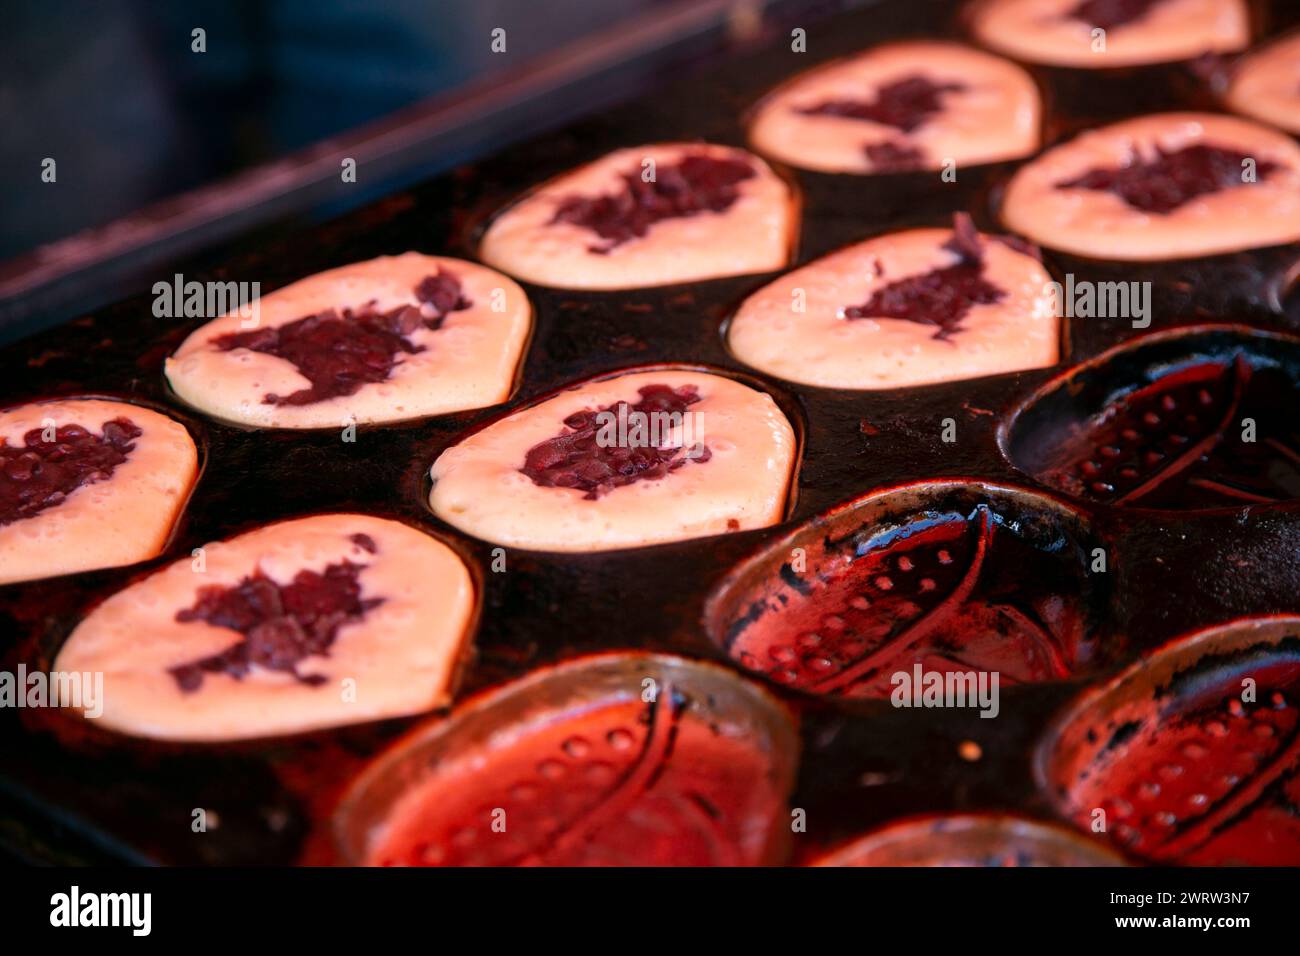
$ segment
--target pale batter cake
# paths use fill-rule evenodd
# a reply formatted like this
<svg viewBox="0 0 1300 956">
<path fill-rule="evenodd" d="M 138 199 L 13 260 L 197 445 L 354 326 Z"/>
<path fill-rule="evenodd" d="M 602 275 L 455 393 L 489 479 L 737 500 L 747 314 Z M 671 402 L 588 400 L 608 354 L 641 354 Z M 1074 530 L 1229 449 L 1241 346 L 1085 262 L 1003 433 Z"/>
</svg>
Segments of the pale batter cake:
<svg viewBox="0 0 1300 956">
<path fill-rule="evenodd" d="M 1100 69 L 1193 59 L 1207 53 L 1227 53 L 1243 49 L 1250 43 L 1250 16 L 1245 0 L 978 0 L 967 10 L 970 28 L 976 38 L 986 46 L 1023 61 L 1075 68 Z"/>
<path fill-rule="evenodd" d="M 152 558 L 162 551 L 194 485 L 198 464 L 197 449 L 186 428 L 171 418 L 137 405 L 100 399 L 66 399 L 18 406 L 0 411 L 0 584 L 132 564 Z"/>
<path fill-rule="evenodd" d="M 789 186 L 758 158 L 739 149 L 700 143 L 670 143 L 623 149 L 541 185 L 497 216 L 484 234 L 479 253 L 484 262 L 524 280 L 546 286 L 580 289 L 618 289 L 656 286 L 774 270 L 786 265 L 798 230 L 797 201 Z"/>
<path fill-rule="evenodd" d="M 1236 112 L 1269 123 L 1293 133 L 1300 133 L 1300 32 L 1268 45 L 1245 56 L 1234 68 L 1225 98 L 1227 105 Z"/>
<path fill-rule="evenodd" d="M 794 78 L 767 96 L 757 108 L 748 133 L 753 147 L 763 154 L 801 168 L 832 173 L 881 173 L 969 166 L 1023 157 L 1037 151 L 1040 141 L 1041 108 L 1038 91 L 1030 75 L 1017 65 L 976 49 L 945 42 L 901 42 L 877 47 L 854 57 L 830 63 Z"/>
<path fill-rule="evenodd" d="M 1084 256 L 1134 261 L 1188 258 L 1300 241 L 1300 147 L 1288 136 L 1244 119 L 1201 113 L 1167 113 L 1136 118 L 1089 131 L 1048 151 L 1021 168 L 1007 185 L 1001 217 L 1008 227 L 1044 246 Z"/>
<path fill-rule="evenodd" d="M 1059 303 L 1051 288 L 1052 279 L 1032 252 L 998 237 L 980 235 L 964 220 L 957 229 L 918 229 L 888 234 L 845 248 L 786 275 L 748 297 L 729 325 L 728 340 L 733 353 L 743 362 L 769 374 L 808 385 L 847 389 L 887 389 L 963 379 L 1055 365 L 1058 357 Z"/>
<path fill-rule="evenodd" d="M 465 564 L 448 546 L 404 523 L 358 514 L 327 514 L 276 523 L 205 548 L 122 590 L 94 609 L 75 629 L 54 661 L 56 671 L 103 672 L 103 712 L 96 723 L 128 735 L 178 741 L 221 741 L 279 735 L 418 713 L 449 703 L 456 667 L 468 642 L 475 601 L 473 584 Z"/>
<path fill-rule="evenodd" d="M 509 278 L 471 262 L 411 253 L 347 265 L 311 276 L 262 297 L 255 324 L 236 311 L 198 328 L 166 363 L 166 377 L 178 396 L 213 417 L 242 424 L 278 428 L 332 428 L 404 420 L 490 406 L 508 398 L 531 326 L 531 307 L 522 289 Z"/>
<path fill-rule="evenodd" d="M 580 552 L 639 547 L 772 525 L 782 519 L 795 462 L 796 444 L 794 431 L 771 397 L 726 377 L 697 371 L 664 369 L 628 373 L 585 382 L 492 424 L 443 452 L 433 465 L 430 504 L 437 516 L 474 537 L 523 549 Z"/>
</svg>

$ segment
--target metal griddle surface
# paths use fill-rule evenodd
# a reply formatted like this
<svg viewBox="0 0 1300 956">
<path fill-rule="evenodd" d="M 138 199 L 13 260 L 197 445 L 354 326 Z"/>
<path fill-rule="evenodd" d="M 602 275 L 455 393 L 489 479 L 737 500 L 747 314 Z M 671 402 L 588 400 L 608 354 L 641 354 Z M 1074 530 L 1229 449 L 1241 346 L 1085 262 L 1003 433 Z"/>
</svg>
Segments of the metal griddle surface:
<svg viewBox="0 0 1300 956">
<path fill-rule="evenodd" d="M 1124 320 L 1070 322 L 1060 368 L 888 392 L 838 392 L 783 383 L 745 369 L 728 354 L 720 329 L 737 302 L 774 276 L 760 275 L 644 291 L 579 293 L 529 287 L 537 328 L 509 406 L 392 426 L 360 428 L 353 444 L 332 432 L 259 432 L 207 421 L 168 396 L 161 362 L 198 323 L 154 318 L 147 293 L 3 349 L 5 403 L 76 394 L 110 395 L 162 408 L 191 426 L 204 460 L 192 501 L 164 556 L 148 564 L 0 588 L 0 667 L 45 666 L 86 610 L 125 585 L 206 543 L 270 522 L 320 511 L 355 510 L 405 519 L 450 541 L 479 568 L 484 588 L 481 624 L 459 697 L 523 674 L 541 664 L 603 649 L 646 648 L 726 661 L 700 625 L 703 601 L 713 584 L 744 556 L 827 508 L 884 486 L 932 478 L 970 477 L 1037 487 L 999 452 L 995 432 L 1009 410 L 1064 368 L 1137 334 Z M 775 396 L 802 435 L 801 467 L 790 516 L 781 527 L 647 549 L 584 556 L 510 552 L 505 573 L 489 573 L 492 545 L 470 539 L 435 519 L 425 506 L 428 465 L 465 431 L 571 381 L 620 368 L 664 362 L 715 366 L 753 377 Z M 365 760 L 423 716 L 281 739 L 217 746 L 175 746 L 125 739 L 44 710 L 0 710 L 0 805 L 13 813 L 0 837 L 18 852 L 62 838 L 71 858 L 209 864 L 320 862 L 331 859 L 327 822 L 334 801 Z M 954 3 L 895 0 L 812 27 L 807 55 L 792 54 L 787 38 L 691 80 L 443 177 L 308 232 L 251 235 L 214 255 L 175 266 L 187 279 L 258 280 L 264 291 L 348 262 L 412 250 L 471 258 L 485 219 L 528 186 L 622 145 L 694 138 L 743 145 L 742 115 L 771 86 L 814 64 L 894 37 L 958 35 Z M 809 828 L 797 841 L 795 861 L 899 815 L 942 810 L 1014 809 L 1050 819 L 1051 811 L 1033 783 L 1029 756 L 1050 716 L 1086 684 L 1075 682 L 1004 689 L 999 720 L 980 720 L 976 711 L 892 709 L 887 702 L 826 702 L 784 693 L 800 714 L 804 749 L 793 806 L 806 808 Z M 1241 615 L 1300 610 L 1300 503 L 1208 515 L 1156 516 L 1091 508 L 1096 528 L 1120 554 L 1104 626 L 1128 641 L 1116 668 L 1174 634 Z M 799 264 L 846 244 L 901 227 L 949 224 L 954 211 L 970 211 L 981 228 L 998 231 L 991 210 L 1012 163 L 961 170 L 955 184 L 926 173 L 867 178 L 794 173 L 804 202 Z M 1282 276 L 1300 257 L 1296 246 L 1168 265 L 1124 267 L 1047 255 L 1048 270 L 1082 279 L 1151 279 L 1156 283 L 1153 330 L 1214 319 L 1283 332 L 1300 326 L 1279 304 Z M 1050 141 L 1125 114 L 1215 106 L 1188 69 L 1173 65 L 1099 75 L 1035 68 L 1046 94 Z M 1264 13 L 1273 33 L 1300 21 L 1295 5 L 1277 0 Z M 191 832 L 192 812 L 201 806 L 217 817 L 206 833 Z M 979 743 L 983 758 L 967 763 L 957 752 L 964 739 Z M 943 418 L 957 420 L 959 442 L 940 441 Z"/>
</svg>

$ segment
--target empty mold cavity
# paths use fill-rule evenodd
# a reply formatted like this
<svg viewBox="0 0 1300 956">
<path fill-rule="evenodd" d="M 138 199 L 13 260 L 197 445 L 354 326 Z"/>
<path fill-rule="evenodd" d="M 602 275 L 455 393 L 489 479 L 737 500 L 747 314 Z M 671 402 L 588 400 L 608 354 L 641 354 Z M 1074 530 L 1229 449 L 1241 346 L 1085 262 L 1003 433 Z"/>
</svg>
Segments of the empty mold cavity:
<svg viewBox="0 0 1300 956">
<path fill-rule="evenodd" d="M 797 736 L 787 710 L 759 687 L 718 666 L 663 655 L 628 653 L 589 656 L 536 672 L 463 704 L 446 719 L 425 724 L 375 759 L 345 795 L 335 816 L 335 833 L 345 861 L 369 865 L 755 865 L 781 862 L 787 845 L 781 836 L 797 760 Z"/>
<path fill-rule="evenodd" d="M 1124 866 L 1126 861 L 1114 851 L 1058 826 L 1010 815 L 956 814 L 924 817 L 894 823 L 868 834 L 818 859 L 813 865 L 851 867 L 945 867 Z"/>
<path fill-rule="evenodd" d="M 1090 832 L 1101 828 L 1117 846 L 1151 861 L 1197 865 L 1298 865 L 1300 857 L 1300 617 L 1267 617 L 1240 620 L 1177 639 L 1132 666 L 1106 685 L 1085 693 L 1054 723 L 1041 745 L 1036 759 L 1039 781 L 1062 814 Z"/>
<path fill-rule="evenodd" d="M 1118 348 L 1072 370 L 1047 385 L 1019 409 L 1001 435 L 1003 451 L 1018 468 L 1070 496 L 1118 507 L 1164 510 L 1206 510 L 1276 502 L 1300 497 L 1300 339 L 1235 327 L 1201 327 L 1186 331 L 1156 334 Z"/>
<path fill-rule="evenodd" d="M 814 694 L 862 698 L 889 698 L 899 672 L 997 672 L 1002 686 L 1058 680 L 1093 667 L 1102 656 L 1093 636 L 1106 575 L 1088 575 L 1096 542 L 1085 519 L 1067 506 L 1024 490 L 970 481 L 933 481 L 873 493 L 811 520 L 734 569 L 716 588 L 706 607 L 706 629 L 735 662 L 780 684 Z"/>
</svg>

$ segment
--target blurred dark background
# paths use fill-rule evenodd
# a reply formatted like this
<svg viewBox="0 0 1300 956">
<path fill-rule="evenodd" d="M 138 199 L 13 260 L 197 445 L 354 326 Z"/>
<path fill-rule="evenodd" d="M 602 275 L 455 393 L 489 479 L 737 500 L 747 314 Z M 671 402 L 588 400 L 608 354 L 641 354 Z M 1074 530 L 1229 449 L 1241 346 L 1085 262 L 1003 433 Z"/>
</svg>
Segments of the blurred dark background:
<svg viewBox="0 0 1300 956">
<path fill-rule="evenodd" d="M 0 12 L 0 340 L 1 344 L 129 296 L 173 265 L 263 230 L 302 229 L 613 105 L 777 34 L 872 0 L 6 0 Z M 56 182 L 44 181 L 49 159 L 56 163 Z M 505 30 L 505 50 L 493 49 L 497 30 Z M 355 181 L 340 177 L 348 164 L 357 168 Z"/>
<path fill-rule="evenodd" d="M 666 3 L 660 0 L 182 0 L 6 0 L 0 40 L 0 157 L 4 195 L 0 215 L 0 260 L 87 227 L 101 225 L 151 202 L 295 150 L 389 114 L 422 99 L 504 71 Z M 46 156 L 56 159 L 58 189 L 41 189 L 40 164 Z M 491 30 L 506 27 L 506 53 L 491 51 Z M 194 52 L 193 30 L 205 30 L 206 52 Z"/>
</svg>

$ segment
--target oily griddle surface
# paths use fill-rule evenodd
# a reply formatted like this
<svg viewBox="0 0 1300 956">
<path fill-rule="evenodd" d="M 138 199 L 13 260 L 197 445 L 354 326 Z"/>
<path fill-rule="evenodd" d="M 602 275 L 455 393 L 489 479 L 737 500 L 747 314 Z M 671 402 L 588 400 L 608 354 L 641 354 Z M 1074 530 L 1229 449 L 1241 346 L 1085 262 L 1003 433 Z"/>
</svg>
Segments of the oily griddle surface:
<svg viewBox="0 0 1300 956">
<path fill-rule="evenodd" d="M 714 583 L 743 557 L 821 510 L 881 487 L 922 479 L 972 477 L 1043 488 L 1011 467 L 997 447 L 996 428 L 1012 408 L 1063 368 L 1137 334 L 1125 320 L 1068 321 L 1062 367 L 892 392 L 839 392 L 783 383 L 741 367 L 726 351 L 721 326 L 739 300 L 774 277 L 768 274 L 641 291 L 584 294 L 525 286 L 535 307 L 535 330 L 515 394 L 507 406 L 392 426 L 364 427 L 346 444 L 338 432 L 258 432 L 205 420 L 169 396 L 161 372 L 163 360 L 201 320 L 154 318 L 150 292 L 3 349 L 4 403 L 76 394 L 113 395 L 165 410 L 190 425 L 203 455 L 202 473 L 166 554 L 145 565 L 0 588 L 0 668 L 49 666 L 62 640 L 92 605 L 200 545 L 270 522 L 320 511 L 355 510 L 407 520 L 452 542 L 477 570 L 483 589 L 482 619 L 458 698 L 550 662 L 593 651 L 642 647 L 725 661 L 700 624 L 704 599 Z M 573 380 L 621 368 L 665 362 L 730 369 L 770 390 L 801 434 L 801 463 L 790 515 L 781 527 L 622 553 L 575 555 L 509 552 L 504 573 L 489 571 L 492 548 L 446 526 L 426 510 L 427 469 L 465 431 Z M 327 823 L 334 800 L 365 760 L 423 716 L 272 740 L 217 746 L 169 745 L 130 740 L 47 710 L 0 710 L 0 840 L 19 849 L 62 839 L 72 858 L 212 864 L 319 862 L 332 859 Z M 809 54 L 793 54 L 783 33 L 770 46 L 556 134 L 546 136 L 321 226 L 268 229 L 173 270 L 188 279 L 260 281 L 264 293 L 301 277 L 349 262 L 411 250 L 470 258 L 486 217 L 536 182 L 623 145 L 694 138 L 743 145 L 742 114 L 772 85 L 821 61 L 901 36 L 959 35 L 952 4 L 891 1 L 808 27 Z M 975 710 L 895 710 L 886 702 L 829 702 L 781 692 L 800 714 L 804 749 L 793 805 L 807 810 L 808 832 L 796 836 L 795 861 L 899 815 L 941 810 L 1010 809 L 1051 816 L 1032 780 L 1030 754 L 1048 720 L 1085 682 L 1003 689 L 1000 718 L 982 721 Z M 1300 610 L 1300 506 L 1293 503 L 1199 516 L 1156 516 L 1089 508 L 1096 529 L 1119 553 L 1104 629 L 1127 637 L 1117 668 L 1172 635 L 1238 615 Z M 963 209 L 990 230 L 998 190 L 1014 163 L 959 170 L 956 184 L 929 173 L 863 177 L 791 173 L 804 198 L 799 265 L 845 244 L 898 228 L 945 225 Z M 1300 255 L 1296 246 L 1181 263 L 1133 267 L 1046 256 L 1056 278 L 1154 280 L 1153 330 L 1214 319 L 1280 331 L 1300 328 L 1300 309 L 1281 303 L 1282 277 Z M 1091 73 L 1033 68 L 1046 93 L 1049 141 L 1121 116 L 1157 110 L 1215 108 L 1207 88 L 1184 66 Z M 1257 11 L 1272 33 L 1300 22 L 1295 5 L 1279 0 Z M 939 436 L 943 418 L 956 420 L 958 441 L 946 445 Z M 962 760 L 957 746 L 968 739 L 980 744 L 980 760 Z M 195 809 L 208 810 L 207 833 L 191 829 Z"/>
</svg>

